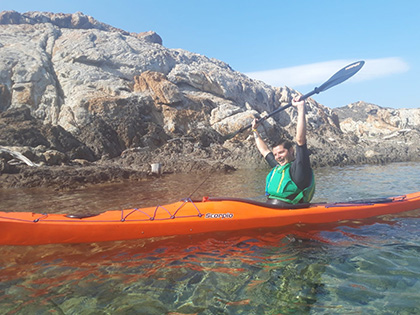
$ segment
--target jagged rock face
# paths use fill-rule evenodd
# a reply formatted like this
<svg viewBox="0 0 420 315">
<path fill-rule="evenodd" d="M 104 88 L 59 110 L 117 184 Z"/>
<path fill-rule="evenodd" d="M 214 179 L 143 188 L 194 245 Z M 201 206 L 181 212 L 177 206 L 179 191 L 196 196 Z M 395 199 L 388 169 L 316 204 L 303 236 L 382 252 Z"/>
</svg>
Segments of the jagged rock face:
<svg viewBox="0 0 420 315">
<path fill-rule="evenodd" d="M 56 26 L 60 28 L 75 29 L 96 29 L 106 31 L 113 31 L 118 32 L 124 35 L 131 35 L 150 42 L 162 45 L 162 40 L 159 35 L 152 31 L 143 32 L 138 34 L 134 33 L 130 33 L 125 31 L 100 22 L 89 16 L 87 16 L 80 12 L 70 14 L 43 12 L 28 12 L 23 14 L 13 11 L 4 11 L 0 13 L 0 24 L 6 25 L 7 24 L 25 24 L 32 25 L 48 23 Z"/>
<path fill-rule="evenodd" d="M 39 157 L 47 150 L 54 150 L 66 154 L 69 159 L 82 159 L 90 161 L 97 159 L 91 149 L 90 149 L 68 132 L 61 127 L 43 123 L 31 116 L 28 108 L 22 108 L 20 109 L 15 109 L 0 113 L 0 128 L 1 132 L 0 139 L 0 146 L 13 146 L 22 147 L 22 150 L 28 158 L 32 159 L 36 162 L 39 162 Z"/>
<path fill-rule="evenodd" d="M 377 105 L 363 102 L 358 102 L 334 110 L 338 116 L 340 121 L 340 126 L 344 133 L 352 138 L 354 142 L 360 150 L 358 159 L 362 161 L 369 161 L 388 162 L 393 161 L 420 160 L 420 109 L 401 109 L 383 108 Z"/>
<path fill-rule="evenodd" d="M 350 132 L 362 138 L 377 138 L 378 136 L 385 137 L 400 132 L 407 132 L 412 129 L 418 129 L 420 125 L 420 109 L 399 109 L 383 108 L 377 105 L 363 102 L 356 102 L 345 107 L 334 109 L 341 121 L 340 124 L 342 130 L 348 133 Z"/>
<path fill-rule="evenodd" d="M 65 14 L 3 12 L 0 16 L 1 25 L 0 32 L 1 43 L 0 52 L 1 67 L 0 71 L 1 111 L 28 106 L 33 116 L 46 124 L 59 125 L 92 148 L 97 155 L 106 154 L 112 157 L 117 155 L 127 148 L 149 142 L 154 147 L 161 145 L 170 137 L 188 134 L 198 128 L 212 128 L 221 133 L 231 132 L 245 123 L 249 123 L 255 113 L 271 112 L 280 102 L 290 101 L 292 91 L 288 89 L 274 89 L 233 70 L 223 62 L 185 51 L 164 48 L 156 33 L 131 34 L 103 24 L 79 13 L 71 15 Z M 157 131 L 153 140 L 139 140 L 152 131 Z M 227 104 L 235 108 L 234 112 L 225 109 Z M 283 121 L 291 122 L 286 114 Z M 128 127 L 127 121 L 132 121 Z"/>
<path fill-rule="evenodd" d="M 91 154 L 90 159 L 118 156 L 127 149 L 138 148 L 153 150 L 167 146 L 168 141 L 188 137 L 200 143 L 200 147 L 208 148 L 212 143 L 222 145 L 220 136 L 237 130 L 252 121 L 255 116 L 262 116 L 291 101 L 292 95 L 298 92 L 286 87 L 275 88 L 254 80 L 232 69 L 224 62 L 179 49 L 168 49 L 163 46 L 160 36 L 151 31 L 138 34 L 130 33 L 99 22 L 81 13 L 69 14 L 60 14 L 33 12 L 23 14 L 8 11 L 0 13 L 0 112 L 8 113 L 21 108 L 28 108 L 44 138 L 46 133 L 45 128 L 60 128 L 69 135 Z M 355 133 L 354 128 L 342 121 L 341 126 L 337 115 L 330 109 L 310 100 L 307 107 L 308 115 L 309 144 L 315 147 L 314 152 L 321 152 L 323 148 L 336 152 L 343 152 L 343 146 L 354 144 L 355 138 L 345 133 Z M 290 108 L 265 121 L 261 132 L 268 138 L 275 138 L 282 135 L 291 139 L 297 114 L 294 108 Z M 248 133 L 237 137 L 245 142 L 241 144 L 232 141 L 223 145 L 234 151 L 244 145 L 249 156 L 257 155 Z M 392 113 L 382 119 L 392 122 L 394 130 L 411 123 L 411 113 L 400 111 L 396 120 Z M 0 142 L 8 146 L 8 139 L 19 139 L 19 135 L 12 137 L 10 129 L 8 138 L 0 134 Z M 12 145 L 29 145 L 26 140 Z M 72 154 L 73 158 L 81 158 L 78 154 Z M 63 149 L 66 154 L 73 149 Z"/>
</svg>

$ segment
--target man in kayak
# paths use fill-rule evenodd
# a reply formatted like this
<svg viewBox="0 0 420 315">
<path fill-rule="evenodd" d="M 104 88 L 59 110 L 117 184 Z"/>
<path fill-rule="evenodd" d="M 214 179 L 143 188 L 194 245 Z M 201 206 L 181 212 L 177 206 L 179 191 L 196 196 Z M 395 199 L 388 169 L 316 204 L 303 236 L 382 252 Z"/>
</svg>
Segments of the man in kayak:
<svg viewBox="0 0 420 315">
<path fill-rule="evenodd" d="M 305 102 L 300 100 L 300 96 L 293 98 L 292 105 L 296 107 L 298 111 L 296 139 L 296 150 L 293 146 L 293 143 L 288 140 L 280 140 L 273 145 L 273 149 L 270 150 L 259 134 L 257 130 L 258 125 L 257 120 L 253 120 L 252 127 L 254 136 L 256 143 L 258 149 L 272 169 L 266 179 L 266 194 L 268 198 L 267 202 L 281 206 L 288 207 L 302 203 L 308 203 L 312 199 L 315 189 L 315 184 L 313 172 L 310 163 L 309 153 L 306 141 L 306 125 Z"/>
</svg>

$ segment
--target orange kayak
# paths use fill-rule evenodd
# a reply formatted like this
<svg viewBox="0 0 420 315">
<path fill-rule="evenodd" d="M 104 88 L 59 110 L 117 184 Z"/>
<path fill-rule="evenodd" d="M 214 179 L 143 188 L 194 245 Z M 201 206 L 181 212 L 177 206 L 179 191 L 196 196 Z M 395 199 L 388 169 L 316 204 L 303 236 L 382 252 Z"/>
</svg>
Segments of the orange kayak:
<svg viewBox="0 0 420 315">
<path fill-rule="evenodd" d="M 200 201 L 186 200 L 166 205 L 146 208 L 107 211 L 97 215 L 84 217 L 61 214 L 43 214 L 27 212 L 0 212 L 0 245 L 29 245 L 59 243 L 84 243 L 133 239 L 224 231 L 269 227 L 281 227 L 300 223 L 305 224 L 313 224 L 326 223 L 352 219 L 360 219 L 412 210 L 420 208 L 420 192 L 400 196 L 346 203 L 312 204 L 305 208 L 293 209 L 282 209 L 272 205 L 247 199 L 233 198 L 204 198 Z"/>
</svg>

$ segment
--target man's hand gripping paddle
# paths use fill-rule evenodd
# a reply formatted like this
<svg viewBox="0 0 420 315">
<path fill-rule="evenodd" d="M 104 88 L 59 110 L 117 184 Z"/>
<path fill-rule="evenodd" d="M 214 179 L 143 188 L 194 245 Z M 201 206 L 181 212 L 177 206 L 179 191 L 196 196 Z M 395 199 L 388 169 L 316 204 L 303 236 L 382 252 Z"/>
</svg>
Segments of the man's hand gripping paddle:
<svg viewBox="0 0 420 315">
<path fill-rule="evenodd" d="M 301 96 L 300 100 L 304 100 L 315 94 L 319 94 L 319 93 L 324 91 L 345 81 L 351 77 L 359 71 L 363 66 L 365 62 L 363 61 L 359 61 L 348 65 L 340 70 L 336 73 L 328 80 L 319 87 L 315 87 L 312 91 L 302 96 Z M 265 120 L 279 112 L 284 110 L 292 106 L 292 103 L 289 103 L 286 105 L 278 108 L 269 114 L 261 118 L 256 122 L 259 123 Z M 252 127 L 252 123 L 248 125 L 243 127 L 237 131 L 226 135 L 222 139 L 226 141 L 234 137 L 238 134 Z"/>
</svg>

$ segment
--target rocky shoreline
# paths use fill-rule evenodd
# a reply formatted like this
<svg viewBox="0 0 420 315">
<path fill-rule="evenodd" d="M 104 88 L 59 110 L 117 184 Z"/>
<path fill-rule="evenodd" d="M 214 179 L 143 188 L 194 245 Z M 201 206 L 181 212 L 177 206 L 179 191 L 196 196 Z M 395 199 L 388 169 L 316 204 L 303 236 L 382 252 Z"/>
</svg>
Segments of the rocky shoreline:
<svg viewBox="0 0 420 315">
<path fill-rule="evenodd" d="M 151 164 L 161 163 L 163 173 L 224 172 L 242 168 L 267 167 L 256 149 L 249 130 L 225 142 L 223 136 L 237 130 L 251 122 L 254 117 L 261 117 L 290 102 L 293 96 L 300 93 L 287 87 L 272 87 L 236 71 L 224 62 L 179 49 L 169 49 L 163 46 L 162 38 L 153 31 L 134 34 L 109 26 L 81 13 L 67 14 L 4 11 L 0 13 L 0 125 L 0 188 L 47 187 L 54 189 L 69 189 L 102 183 L 132 180 L 143 180 L 156 175 L 151 172 Z M 311 151 L 311 160 L 314 168 L 327 166 L 387 163 L 405 161 L 420 161 L 420 109 L 393 109 L 363 102 L 358 102 L 333 110 L 311 99 L 306 101 L 308 125 L 308 146 Z M 295 108 L 290 108 L 266 120 L 259 128 L 260 133 L 269 143 L 280 136 L 291 139 L 295 133 L 296 113 Z"/>
<path fill-rule="evenodd" d="M 0 188 L 37 188 L 42 187 L 57 190 L 76 189 L 98 184 L 111 183 L 127 181 L 140 181 L 175 173 L 195 173 L 199 172 L 205 174 L 223 172 L 229 172 L 245 168 L 268 168 L 255 148 L 251 136 L 240 140 L 235 140 L 229 149 L 221 144 L 212 144 L 208 147 L 203 147 L 192 139 L 172 141 L 155 150 L 134 149 L 126 150 L 118 157 L 90 162 L 86 160 L 77 159 L 67 162 L 59 161 L 61 165 L 48 165 L 44 162 L 38 162 L 35 166 L 30 166 L 16 160 L 4 153 L 0 153 Z M 329 147 L 320 149 L 310 147 L 312 164 L 314 168 L 320 167 L 371 164 L 386 164 L 395 162 L 420 161 L 419 154 L 419 149 L 406 144 L 413 143 L 420 143 L 419 134 L 407 132 L 396 135 L 384 143 L 363 142 L 346 149 L 332 142 Z M 159 163 L 162 168 L 160 173 L 153 173 L 151 167 L 152 163 Z M 310 142 L 315 143 L 314 137 L 310 137 Z M 322 141 L 323 137 L 317 140 Z"/>
</svg>

